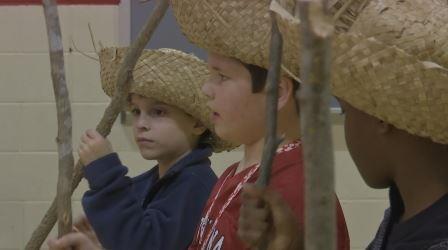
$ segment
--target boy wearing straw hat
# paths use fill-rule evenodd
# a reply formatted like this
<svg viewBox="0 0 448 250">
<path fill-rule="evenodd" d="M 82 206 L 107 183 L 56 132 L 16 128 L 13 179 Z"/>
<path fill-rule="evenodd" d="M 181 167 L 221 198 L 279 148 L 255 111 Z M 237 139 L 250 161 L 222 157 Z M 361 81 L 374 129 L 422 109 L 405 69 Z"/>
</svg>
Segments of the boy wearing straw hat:
<svg viewBox="0 0 448 250">
<path fill-rule="evenodd" d="M 448 63 L 448 5 L 447 1 L 429 0 L 399 1 L 388 0 L 367 0 L 362 8 L 353 9 L 357 17 L 347 33 L 337 34 L 334 39 L 333 50 L 333 72 L 332 89 L 345 113 L 345 133 L 348 149 L 365 182 L 372 188 L 389 188 L 390 208 L 386 210 L 385 215 L 375 238 L 367 249 L 427 250 L 448 249 Z M 300 233 L 298 227 L 290 222 L 293 218 L 281 198 L 270 192 L 264 192 L 254 187 L 249 187 L 244 191 L 247 202 L 244 211 L 245 217 L 240 222 L 240 233 L 248 244 L 255 246 L 260 242 L 260 236 L 270 224 L 277 230 L 269 233 L 272 240 L 271 249 L 303 249 L 302 242 L 294 241 Z M 259 209 L 249 204 L 260 199 L 268 204 L 267 209 Z M 264 213 L 272 213 L 272 223 L 267 223 Z M 285 36 L 291 35 L 294 30 L 283 29 Z"/>
<path fill-rule="evenodd" d="M 133 132 L 142 157 L 148 160 L 156 160 L 158 165 L 150 170 L 134 178 L 126 177 L 127 168 L 121 164 L 117 154 L 113 153 L 110 143 L 93 130 L 87 130 L 82 137 L 79 152 L 80 159 L 86 167 L 84 172 L 90 188 L 83 196 L 82 203 L 88 222 L 78 224 L 76 229 L 81 232 L 49 243 L 52 248 L 57 249 L 73 239 L 75 243 L 67 246 L 87 247 L 86 243 L 95 249 L 95 232 L 102 246 L 107 249 L 146 249 L 173 250 L 186 249 L 192 240 L 195 229 L 199 222 L 200 215 L 211 190 L 217 179 L 210 166 L 209 156 L 214 152 L 230 149 L 230 145 L 217 137 L 209 121 L 210 110 L 206 106 L 206 99 L 200 90 L 200 84 L 209 77 L 209 72 L 205 63 L 193 56 L 179 51 L 167 49 L 144 50 L 134 69 L 129 98 L 130 109 L 133 115 Z M 107 48 L 100 52 L 102 86 L 108 96 L 113 95 L 117 69 L 122 62 L 126 49 Z M 91 235 L 92 243 L 87 239 L 86 235 Z M 88 221 L 94 229 L 93 234 Z"/>
<path fill-rule="evenodd" d="M 243 146 L 244 156 L 238 163 L 232 165 L 222 174 L 214 188 L 203 212 L 201 222 L 189 250 L 203 249 L 224 250 L 248 249 L 246 245 L 240 240 L 237 234 L 239 212 L 241 204 L 241 189 L 245 183 L 254 183 L 258 177 L 258 170 L 263 150 L 266 125 L 266 92 L 264 88 L 267 73 L 270 35 L 270 22 L 268 10 L 269 1 L 251 0 L 210 0 L 199 3 L 195 0 L 171 0 L 175 16 L 183 32 L 192 42 L 208 51 L 208 65 L 211 71 L 211 77 L 201 89 L 210 99 L 208 103 L 213 112 L 211 117 L 217 134 L 224 139 Z M 295 90 L 298 86 L 297 77 L 292 74 L 284 74 L 279 84 L 278 115 L 278 134 L 285 139 L 278 149 L 274 161 L 269 187 L 279 193 L 286 201 L 294 216 L 294 221 L 300 225 L 303 221 L 304 196 L 303 191 L 303 171 L 298 109 L 294 95 Z M 349 249 L 349 239 L 341 207 L 336 202 L 338 234 L 338 249 Z M 291 57 L 285 52 L 283 63 L 285 71 L 291 62 Z"/>
</svg>

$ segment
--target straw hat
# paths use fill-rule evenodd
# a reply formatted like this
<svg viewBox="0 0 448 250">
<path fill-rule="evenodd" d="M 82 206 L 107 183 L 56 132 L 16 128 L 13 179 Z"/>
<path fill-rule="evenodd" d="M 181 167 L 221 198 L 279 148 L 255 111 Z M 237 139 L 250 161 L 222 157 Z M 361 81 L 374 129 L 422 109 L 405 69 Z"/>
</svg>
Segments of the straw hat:
<svg viewBox="0 0 448 250">
<path fill-rule="evenodd" d="M 448 144 L 448 3 L 444 0 L 419 0 L 407 1 L 385 0 L 332 0 L 331 12 L 335 21 L 335 35 L 333 39 L 332 66 L 332 83 L 333 93 L 363 111 L 388 122 L 415 135 L 429 138 L 436 142 Z M 291 76 L 299 78 L 300 46 L 299 22 L 294 16 L 295 0 L 277 0 L 272 6 L 270 0 L 172 0 L 173 9 L 178 22 L 185 35 L 194 43 L 208 50 L 239 59 L 244 62 L 268 68 L 268 61 L 271 23 L 268 11 L 271 7 L 277 14 L 279 27 L 284 37 L 284 46 L 282 68 Z"/>
<path fill-rule="evenodd" d="M 201 121 L 211 132 L 210 143 L 215 152 L 233 149 L 232 145 L 222 140 L 214 133 L 213 126 L 210 120 L 210 110 L 206 104 L 207 100 L 206 96 L 201 93 L 201 84 L 208 79 L 209 73 L 207 66 L 204 62 L 192 55 L 171 49 L 159 49 L 157 50 L 144 50 L 133 71 L 133 80 L 131 84 L 130 92 L 154 99 L 179 108 Z M 99 55 L 101 67 L 101 79 L 103 90 L 107 95 L 112 96 L 114 91 L 118 69 L 123 61 L 127 48 L 105 48 L 100 51 Z"/>
<path fill-rule="evenodd" d="M 435 142 L 448 144 L 448 2 L 439 0 L 419 0 L 407 1 L 385 0 L 372 0 L 360 14 L 347 33 L 336 36 L 334 43 L 334 61 L 332 86 L 333 94 L 345 100 L 355 107 L 412 134 L 428 138 Z"/>
<path fill-rule="evenodd" d="M 171 0 L 173 11 L 179 25 L 184 33 L 191 42 L 207 50 L 227 56 L 239 59 L 245 63 L 259 66 L 264 68 L 268 68 L 271 23 L 267 8 L 270 1 L 250 0 Z M 283 61 L 289 61 L 289 55 L 285 53 Z"/>
<path fill-rule="evenodd" d="M 289 11 L 295 9 L 295 0 L 284 0 L 272 1 L 277 5 L 272 4 L 270 0 L 171 0 L 173 11 L 176 19 L 182 31 L 191 42 L 204 49 L 230 57 L 237 58 L 245 63 L 259 66 L 267 69 L 269 65 L 269 60 L 271 32 L 271 20 L 268 10 L 277 6 Z M 300 59 L 298 53 L 292 53 L 292 48 L 296 48 L 300 40 L 288 39 L 283 40 L 283 46 L 282 65 L 283 73 L 299 81 L 299 67 Z M 338 29 L 345 29 L 348 24 L 352 22 L 352 14 L 356 8 L 362 8 L 367 0 L 346 0 L 337 2 L 332 9 L 335 15 L 339 16 L 340 21 L 338 25 Z M 350 8 L 345 8 L 344 2 L 351 2 Z M 280 26 L 290 24 L 279 22 Z M 346 11 L 340 11 L 341 8 Z M 293 35 L 297 35 L 296 31 Z"/>
</svg>

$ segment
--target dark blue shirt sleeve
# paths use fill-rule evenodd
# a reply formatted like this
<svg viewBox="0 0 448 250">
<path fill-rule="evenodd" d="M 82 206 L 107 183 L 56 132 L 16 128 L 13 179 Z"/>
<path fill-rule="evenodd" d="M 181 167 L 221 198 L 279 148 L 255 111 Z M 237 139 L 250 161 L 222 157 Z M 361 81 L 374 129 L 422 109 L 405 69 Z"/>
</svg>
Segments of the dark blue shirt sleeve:
<svg viewBox="0 0 448 250">
<path fill-rule="evenodd" d="M 104 157 L 90 164 L 85 170 L 85 176 L 89 183 L 90 190 L 85 193 L 82 202 L 86 214 L 100 241 L 106 249 L 129 249 L 175 250 L 186 249 L 192 240 L 204 206 L 210 192 L 209 188 L 205 188 L 199 176 L 192 172 L 182 172 L 163 190 L 163 194 L 143 209 L 141 202 L 135 195 L 133 191 L 133 180 L 126 176 L 127 168 L 121 164 L 118 155 L 114 153 Z"/>
</svg>

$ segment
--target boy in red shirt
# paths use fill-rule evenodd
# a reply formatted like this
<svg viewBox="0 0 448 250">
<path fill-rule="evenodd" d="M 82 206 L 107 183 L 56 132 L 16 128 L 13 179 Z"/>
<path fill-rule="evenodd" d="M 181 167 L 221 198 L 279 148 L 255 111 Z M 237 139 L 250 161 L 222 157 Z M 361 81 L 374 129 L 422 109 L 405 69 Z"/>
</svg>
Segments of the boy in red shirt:
<svg viewBox="0 0 448 250">
<path fill-rule="evenodd" d="M 222 174 L 214 188 L 204 209 L 200 225 L 189 249 L 194 250 L 199 249 L 224 250 L 249 249 L 237 236 L 239 213 L 241 202 L 241 188 L 247 183 L 254 183 L 258 177 L 258 170 L 263 150 L 266 125 L 266 92 L 264 88 L 268 64 L 270 24 L 268 9 L 270 1 L 250 0 L 210 0 L 198 4 L 198 0 L 172 0 L 172 6 L 177 20 L 183 32 L 192 42 L 208 51 L 208 63 L 212 77 L 203 85 L 203 91 L 210 99 L 208 104 L 213 112 L 212 118 L 218 136 L 233 143 L 243 145 L 244 156 L 241 161 L 231 166 Z M 304 217 L 304 182 L 301 145 L 300 138 L 298 109 L 294 94 L 298 84 L 293 71 L 281 77 L 279 87 L 277 133 L 283 136 L 284 141 L 277 151 L 273 166 L 269 188 L 276 191 L 287 203 L 299 225 L 303 225 Z M 349 249 L 349 240 L 344 217 L 338 201 L 334 206 L 337 211 L 338 249 Z M 283 62 L 285 70 L 295 61 L 286 50 Z"/>
</svg>

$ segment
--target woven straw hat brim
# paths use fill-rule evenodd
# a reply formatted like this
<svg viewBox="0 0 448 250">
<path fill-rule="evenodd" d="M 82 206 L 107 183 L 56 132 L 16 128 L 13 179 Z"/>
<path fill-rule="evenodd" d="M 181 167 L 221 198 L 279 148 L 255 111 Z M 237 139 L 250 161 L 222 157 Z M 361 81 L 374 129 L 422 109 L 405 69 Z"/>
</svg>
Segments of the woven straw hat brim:
<svg viewBox="0 0 448 250">
<path fill-rule="evenodd" d="M 395 46 L 403 50 L 422 61 L 432 61 L 448 69 L 448 2 L 444 0 L 421 0 L 405 1 L 387 0 L 377 1 L 371 1 L 371 2 L 359 15 L 356 21 L 351 28 L 349 32 L 361 34 L 366 37 L 373 37 L 385 44 L 391 46 Z"/>
<path fill-rule="evenodd" d="M 219 152 L 232 149 L 233 145 L 219 138 L 215 133 L 210 118 L 211 110 L 206 106 L 207 98 L 201 91 L 202 84 L 209 78 L 209 72 L 206 64 L 195 56 L 171 49 L 160 49 L 156 50 L 144 50 L 133 71 L 133 80 L 131 83 L 130 93 L 138 94 L 179 108 L 202 122 L 212 132 L 210 143 L 215 152 Z M 117 73 L 126 53 L 127 48 L 105 48 L 99 53 L 101 68 L 101 77 L 102 87 L 104 91 L 108 96 L 112 96 L 114 92 L 117 77 Z"/>
<path fill-rule="evenodd" d="M 283 48 L 284 52 L 287 56 L 287 61 L 283 62 L 285 70 L 290 73 L 291 76 L 296 76 L 300 79 L 300 65 L 302 53 L 301 41 L 302 41 L 300 26 L 300 21 L 293 16 L 295 9 L 295 5 L 296 0 L 280 0 L 278 5 L 282 12 L 279 9 L 273 10 L 277 12 L 277 23 L 284 40 Z M 360 12 L 366 7 L 370 0 L 337 0 L 332 6 L 330 10 L 334 20 L 334 30 L 336 34 L 347 32 L 352 26 L 357 19 Z M 285 12 L 290 16 L 284 16 Z"/>
<path fill-rule="evenodd" d="M 333 94 L 348 102 L 353 106 L 412 134 L 431 139 L 436 143 L 448 144 L 448 70 L 435 63 L 421 61 L 402 50 L 395 47 L 388 46 L 373 38 L 365 38 L 351 34 L 342 34 L 337 37 L 334 50 L 339 52 L 333 58 L 333 64 L 332 87 Z"/>
<path fill-rule="evenodd" d="M 189 40 L 204 49 L 230 57 L 236 58 L 248 64 L 253 64 L 262 67 L 267 68 L 271 25 L 268 12 L 266 8 L 268 1 L 249 0 L 171 0 L 172 6 L 176 19 L 182 30 Z"/>
<path fill-rule="evenodd" d="M 404 1 L 387 0 L 377 1 L 373 0 L 361 2 L 350 7 L 343 19 L 336 20 L 336 34 L 333 40 L 332 61 L 332 88 L 333 94 L 345 100 L 355 107 L 365 112 L 388 122 L 399 128 L 419 136 L 427 138 L 439 143 L 448 144 L 448 3 L 437 0 L 426 0 Z M 299 24 L 290 21 L 282 17 L 279 21 L 280 30 L 286 39 L 300 41 Z M 300 43 L 287 43 L 285 48 L 288 52 L 298 56 L 297 62 L 301 53 Z"/>
<path fill-rule="evenodd" d="M 213 52 L 237 59 L 245 63 L 259 66 L 267 69 L 269 65 L 269 60 L 271 33 L 271 21 L 269 12 L 271 0 L 171 0 L 172 6 L 175 17 L 182 31 L 189 40 L 200 47 Z M 339 17 L 336 25 L 338 30 L 347 30 L 353 22 L 359 9 L 363 8 L 368 0 L 339 0 L 330 11 Z M 283 40 L 282 73 L 299 81 L 299 71 L 300 55 L 292 53 L 292 48 L 296 48 L 300 40 L 290 38 Z M 279 5 L 288 11 L 295 10 L 295 0 L 278 0 Z M 343 11 L 339 10 L 349 1 L 351 5 Z M 294 35 L 298 35 L 295 31 Z"/>
</svg>

